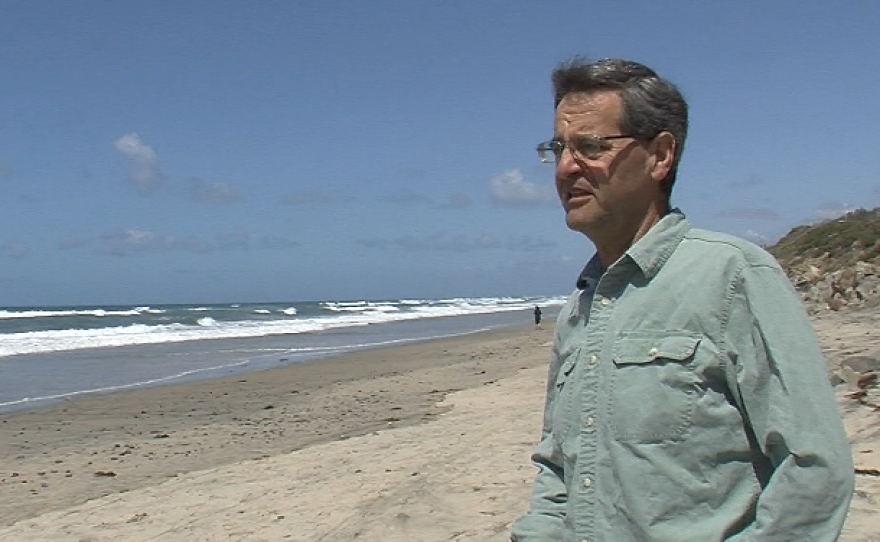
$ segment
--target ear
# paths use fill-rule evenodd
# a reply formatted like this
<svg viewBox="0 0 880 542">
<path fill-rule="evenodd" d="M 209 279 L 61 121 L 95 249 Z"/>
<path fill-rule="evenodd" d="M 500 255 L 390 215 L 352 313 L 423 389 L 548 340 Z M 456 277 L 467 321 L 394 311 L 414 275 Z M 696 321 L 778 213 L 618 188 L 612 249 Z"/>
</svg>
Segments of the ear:
<svg viewBox="0 0 880 542">
<path fill-rule="evenodd" d="M 672 169 L 677 143 L 674 136 L 669 132 L 663 131 L 652 140 L 649 146 L 649 150 L 648 173 L 653 180 L 659 182 L 663 180 Z"/>
</svg>

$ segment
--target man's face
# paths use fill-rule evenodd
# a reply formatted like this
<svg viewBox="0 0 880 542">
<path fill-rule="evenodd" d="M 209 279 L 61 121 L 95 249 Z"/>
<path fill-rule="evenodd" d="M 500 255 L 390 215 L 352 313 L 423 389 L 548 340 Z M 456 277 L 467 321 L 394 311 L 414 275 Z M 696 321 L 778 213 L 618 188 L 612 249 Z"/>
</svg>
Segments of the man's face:
<svg viewBox="0 0 880 542">
<path fill-rule="evenodd" d="M 659 195 L 659 184 L 651 179 L 648 162 L 649 154 L 646 145 L 631 138 L 612 139 L 604 142 L 604 149 L 592 158 L 571 150 L 568 145 L 582 137 L 623 135 L 619 125 L 622 101 L 619 95 L 611 90 L 591 93 L 577 93 L 566 95 L 556 109 L 554 138 L 565 143 L 566 147 L 556 165 L 556 189 L 565 212 L 568 228 L 585 234 L 596 244 L 612 241 L 640 226 L 644 220 L 650 206 Z"/>
</svg>

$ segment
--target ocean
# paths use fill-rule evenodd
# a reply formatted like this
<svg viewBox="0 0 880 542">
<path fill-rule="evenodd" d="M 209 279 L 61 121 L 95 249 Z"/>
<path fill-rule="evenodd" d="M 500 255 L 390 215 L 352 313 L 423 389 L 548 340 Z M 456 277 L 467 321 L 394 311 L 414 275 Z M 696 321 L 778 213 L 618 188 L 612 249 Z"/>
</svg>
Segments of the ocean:
<svg viewBox="0 0 880 542">
<path fill-rule="evenodd" d="M 481 298 L 374 300 L 182 305 L 82 307 L 23 307 L 0 309 L 0 413 L 35 409 L 85 396 L 202 379 L 215 378 L 331 356 L 342 352 L 459 335 L 530 323 L 533 309 L 538 304 L 549 317 L 564 303 L 565 297 L 507 297 Z"/>
</svg>

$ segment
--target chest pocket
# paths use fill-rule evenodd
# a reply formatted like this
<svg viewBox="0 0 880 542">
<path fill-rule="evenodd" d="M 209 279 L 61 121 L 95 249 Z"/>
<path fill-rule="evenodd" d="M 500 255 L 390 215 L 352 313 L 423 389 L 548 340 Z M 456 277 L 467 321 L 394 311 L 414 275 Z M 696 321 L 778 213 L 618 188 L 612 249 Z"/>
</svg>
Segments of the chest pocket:
<svg viewBox="0 0 880 542">
<path fill-rule="evenodd" d="M 618 440 L 649 442 L 676 440 L 683 438 L 692 424 L 693 412 L 699 387 L 699 379 L 694 371 L 694 361 L 701 339 L 699 335 L 681 334 L 665 331 L 640 331 L 622 333 L 614 345 L 607 408 L 607 418 L 612 435 Z"/>
</svg>

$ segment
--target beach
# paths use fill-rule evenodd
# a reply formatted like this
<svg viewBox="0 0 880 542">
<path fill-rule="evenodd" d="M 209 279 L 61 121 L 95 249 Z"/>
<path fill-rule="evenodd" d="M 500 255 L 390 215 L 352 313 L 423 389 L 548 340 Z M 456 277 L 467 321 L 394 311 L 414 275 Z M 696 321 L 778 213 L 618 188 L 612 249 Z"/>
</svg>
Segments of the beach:
<svg viewBox="0 0 880 542">
<path fill-rule="evenodd" d="M 464 541 L 506 540 L 510 523 L 526 510 L 534 470 L 528 458 L 539 434 L 552 321 L 539 328 L 524 326 L 365 351 L 225 378 L 86 398 L 35 411 L 0 416 L 0 450 L 7 460 L 0 475 L 0 540 L 92 541 L 131 540 Z M 880 541 L 880 477 L 869 473 L 880 468 L 880 428 L 877 411 L 856 402 L 845 383 L 835 388 L 851 440 L 858 474 L 853 504 L 842 541 Z M 830 363 L 880 350 L 880 317 L 876 309 L 847 313 L 823 313 L 812 318 Z"/>
</svg>

